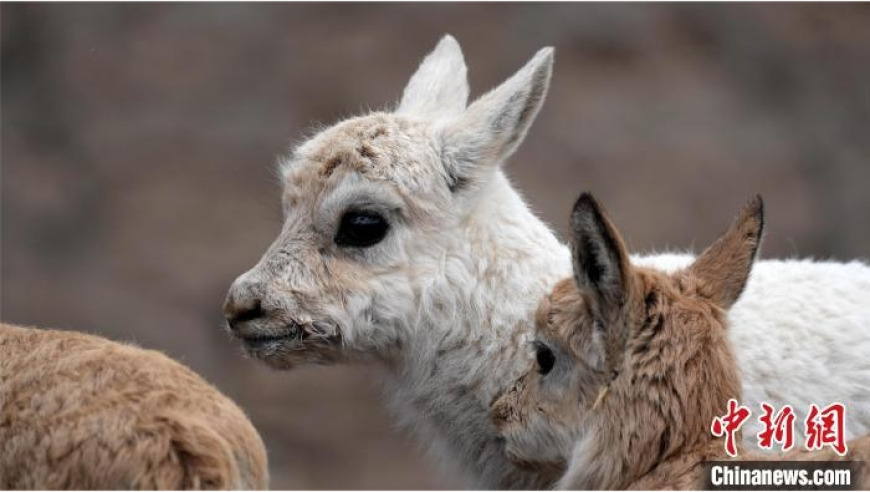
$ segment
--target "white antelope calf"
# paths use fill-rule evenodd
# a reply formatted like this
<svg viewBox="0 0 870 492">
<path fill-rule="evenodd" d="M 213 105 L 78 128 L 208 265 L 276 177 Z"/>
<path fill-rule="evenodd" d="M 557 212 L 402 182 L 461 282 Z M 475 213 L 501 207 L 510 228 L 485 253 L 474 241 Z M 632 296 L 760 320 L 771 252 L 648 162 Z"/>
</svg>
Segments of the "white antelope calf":
<svg viewBox="0 0 870 492">
<path fill-rule="evenodd" d="M 288 369 L 302 364 L 368 360 L 381 363 L 391 408 L 437 455 L 481 487 L 532 487 L 548 485 L 548 478 L 519 468 L 505 457 L 504 445 L 489 422 L 488 407 L 495 393 L 519 375 L 538 300 L 572 270 L 569 251 L 526 205 L 503 172 L 503 165 L 522 141 L 545 99 L 553 63 L 553 49 L 543 48 L 513 76 L 466 107 L 469 92 L 462 52 L 456 40 L 446 35 L 409 80 L 397 109 L 346 119 L 318 133 L 282 160 L 284 223 L 276 240 L 253 268 L 239 277 L 229 289 L 224 310 L 231 330 L 250 355 L 274 367 Z M 852 433 L 870 430 L 870 335 L 870 303 L 867 298 L 870 269 L 859 263 L 848 265 L 794 261 L 761 261 L 742 301 L 733 309 L 731 335 L 739 351 L 738 362 L 744 377 L 744 400 L 804 406 L 812 399 L 839 400 L 850 406 Z M 677 268 L 691 262 L 691 255 L 661 255 L 643 261 Z"/>
</svg>

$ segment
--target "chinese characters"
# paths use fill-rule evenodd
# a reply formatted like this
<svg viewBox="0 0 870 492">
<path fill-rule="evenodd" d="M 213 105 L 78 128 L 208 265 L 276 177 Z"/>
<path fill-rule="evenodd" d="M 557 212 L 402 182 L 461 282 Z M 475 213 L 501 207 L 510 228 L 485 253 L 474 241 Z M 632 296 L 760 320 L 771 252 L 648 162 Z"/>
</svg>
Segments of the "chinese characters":
<svg viewBox="0 0 870 492">
<path fill-rule="evenodd" d="M 805 446 L 807 450 L 819 450 L 828 445 L 841 456 L 846 454 L 847 448 L 845 440 L 845 406 L 840 403 L 833 403 L 822 408 L 815 404 L 810 405 L 809 412 L 804 422 L 805 436 Z M 791 405 L 786 405 L 778 411 L 768 403 L 761 403 L 762 413 L 758 420 L 763 424 L 763 429 L 757 435 L 759 448 L 772 450 L 775 443 L 779 443 L 783 452 L 792 449 L 795 443 L 795 412 Z M 741 405 L 734 399 L 729 399 L 727 413 L 714 419 L 711 425 L 711 434 L 716 437 L 725 437 L 725 452 L 732 457 L 737 457 L 736 435 L 752 413 L 749 408 Z"/>
</svg>

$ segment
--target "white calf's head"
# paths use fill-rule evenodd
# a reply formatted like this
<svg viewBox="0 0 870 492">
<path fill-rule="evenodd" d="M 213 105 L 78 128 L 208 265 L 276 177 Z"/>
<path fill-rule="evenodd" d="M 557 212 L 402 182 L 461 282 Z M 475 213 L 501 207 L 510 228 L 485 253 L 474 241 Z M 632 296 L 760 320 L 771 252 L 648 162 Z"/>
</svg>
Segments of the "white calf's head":
<svg viewBox="0 0 870 492">
<path fill-rule="evenodd" d="M 247 352 L 277 367 L 367 356 L 388 358 L 401 341 L 402 330 L 414 321 L 425 295 L 428 275 L 433 275 L 449 246 L 464 242 L 462 225 L 474 208 L 477 196 L 493 178 L 501 162 L 511 155 L 522 140 L 545 98 L 552 68 L 552 48 L 542 49 L 512 77 L 467 107 L 468 89 L 465 64 L 458 42 L 446 35 L 410 79 L 397 110 L 348 119 L 328 128 L 301 145 L 282 162 L 284 223 L 280 234 L 256 266 L 238 278 L 230 288 L 224 308 L 232 333 L 243 341 Z"/>
</svg>

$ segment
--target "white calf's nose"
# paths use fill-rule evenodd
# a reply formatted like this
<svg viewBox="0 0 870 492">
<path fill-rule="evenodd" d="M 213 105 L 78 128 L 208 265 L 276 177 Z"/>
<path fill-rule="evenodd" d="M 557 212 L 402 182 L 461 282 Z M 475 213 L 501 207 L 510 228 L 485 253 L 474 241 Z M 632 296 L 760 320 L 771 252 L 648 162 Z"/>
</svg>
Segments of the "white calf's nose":
<svg viewBox="0 0 870 492">
<path fill-rule="evenodd" d="M 225 302 L 223 308 L 224 315 L 231 329 L 235 331 L 238 325 L 244 322 L 254 320 L 264 316 L 261 298 L 248 286 L 242 285 L 237 281 L 231 287 L 229 291 Z"/>
</svg>

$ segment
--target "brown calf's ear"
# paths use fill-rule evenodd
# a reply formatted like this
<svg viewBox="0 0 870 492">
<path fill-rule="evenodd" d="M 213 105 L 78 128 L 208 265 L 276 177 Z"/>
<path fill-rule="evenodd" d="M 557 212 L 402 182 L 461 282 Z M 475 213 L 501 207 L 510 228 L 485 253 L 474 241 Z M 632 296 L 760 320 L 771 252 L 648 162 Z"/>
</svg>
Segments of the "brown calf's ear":
<svg viewBox="0 0 870 492">
<path fill-rule="evenodd" d="M 728 309 L 735 303 L 743 291 L 746 284 L 760 245 L 764 223 L 764 209 L 761 195 L 756 195 L 744 207 L 727 231 L 701 254 L 689 268 L 689 272 L 703 282 L 701 292 L 722 308 Z"/>
<path fill-rule="evenodd" d="M 575 281 L 580 291 L 588 291 L 592 294 L 598 315 L 608 318 L 615 314 L 623 305 L 627 294 L 630 265 L 627 250 L 621 237 L 601 207 L 590 193 L 583 193 L 576 202 L 572 211 L 571 222 L 573 237 L 573 260 Z"/>
</svg>

